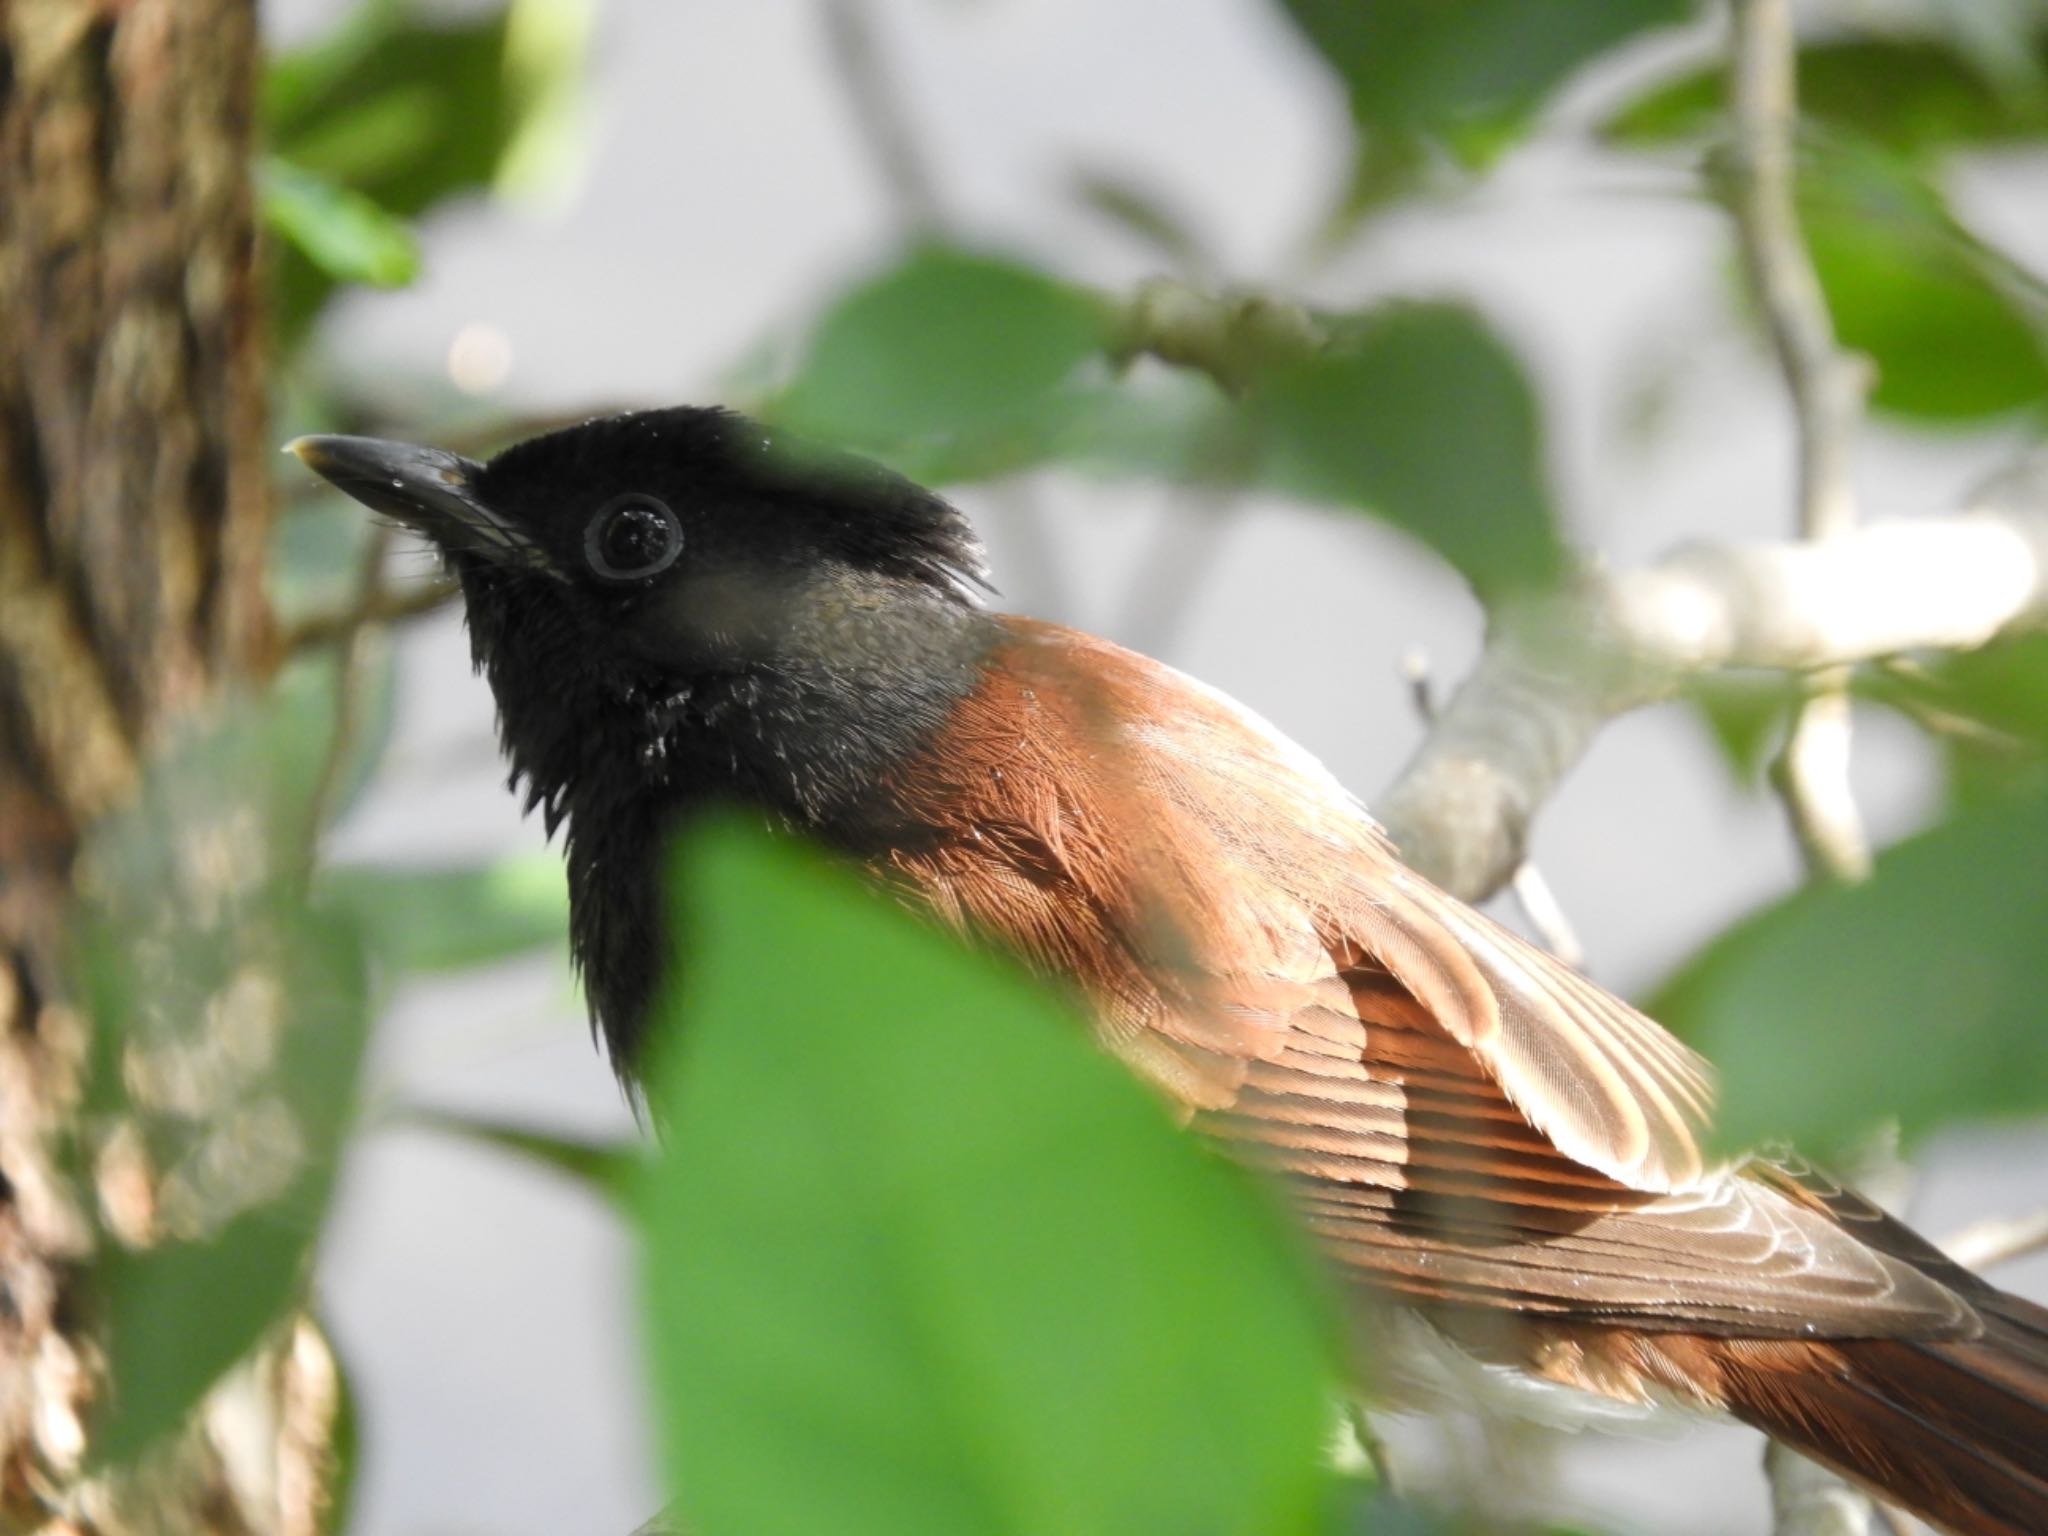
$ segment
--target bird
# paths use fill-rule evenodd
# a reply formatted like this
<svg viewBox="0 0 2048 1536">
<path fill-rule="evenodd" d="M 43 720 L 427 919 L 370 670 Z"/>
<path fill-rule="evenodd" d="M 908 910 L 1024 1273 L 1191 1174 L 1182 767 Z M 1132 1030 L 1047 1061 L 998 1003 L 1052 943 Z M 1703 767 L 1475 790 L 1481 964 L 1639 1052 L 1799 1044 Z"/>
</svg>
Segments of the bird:
<svg viewBox="0 0 2048 1536">
<path fill-rule="evenodd" d="M 1744 1421 L 1955 1536 L 2039 1536 L 2048 1530 L 2048 1312 L 1968 1272 L 1878 1207 L 1793 1155 L 1711 1158 L 1712 1075 L 1698 1055 L 1629 1004 L 1409 869 L 1367 811 L 1311 755 L 1238 703 L 1170 667 L 1074 629 L 995 611 L 981 543 L 955 505 L 885 467 L 705 405 L 601 417 L 513 444 L 484 463 L 436 448 L 333 434 L 296 439 L 288 450 L 341 491 L 430 540 L 459 584 L 475 664 L 492 690 L 511 783 L 564 844 L 571 943 L 598 1034 L 629 1085 L 646 1062 L 653 1001 L 675 962 L 661 874 L 664 842 L 700 808 L 736 802 L 823 842 L 929 916 L 1078 991 L 1099 1039 L 1204 1135 L 1279 1179 L 1320 1250 L 1363 1306 L 1388 1306 L 1458 1358 L 1531 1384 L 1621 1405 L 1671 1403 Z"/>
</svg>

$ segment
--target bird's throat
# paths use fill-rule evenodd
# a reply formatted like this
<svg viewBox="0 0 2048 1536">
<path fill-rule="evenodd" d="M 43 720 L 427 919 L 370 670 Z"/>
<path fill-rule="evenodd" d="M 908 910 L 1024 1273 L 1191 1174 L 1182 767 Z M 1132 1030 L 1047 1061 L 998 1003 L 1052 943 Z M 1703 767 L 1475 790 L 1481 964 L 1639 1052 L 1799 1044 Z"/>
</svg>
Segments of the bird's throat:
<svg viewBox="0 0 2048 1536">
<path fill-rule="evenodd" d="M 913 624 L 869 625 L 854 641 L 844 633 L 791 647 L 774 665 L 687 678 L 623 674 L 598 680 L 576 730 L 520 733 L 501 694 L 507 749 L 550 829 L 565 823 L 573 956 L 585 980 L 592 1016 L 622 1077 L 633 1078 L 641 1062 L 649 1015 L 671 960 L 666 871 L 669 848 L 692 815 L 719 804 L 757 811 L 856 855 L 873 855 L 917 830 L 899 811 L 889 787 L 892 772 L 931 743 L 980 680 L 982 665 L 1000 632 L 981 611 L 950 603 Z"/>
</svg>

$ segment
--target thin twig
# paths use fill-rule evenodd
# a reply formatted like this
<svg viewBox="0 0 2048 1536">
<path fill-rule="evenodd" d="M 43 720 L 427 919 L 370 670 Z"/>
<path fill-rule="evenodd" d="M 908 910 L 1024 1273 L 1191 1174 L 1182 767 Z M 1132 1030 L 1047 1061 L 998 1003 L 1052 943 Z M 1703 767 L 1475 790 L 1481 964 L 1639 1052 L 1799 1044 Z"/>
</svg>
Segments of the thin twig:
<svg viewBox="0 0 2048 1536">
<path fill-rule="evenodd" d="M 1363 1405 L 1355 1398 L 1348 1398 L 1344 1406 L 1344 1420 L 1356 1442 L 1357 1447 L 1373 1471 L 1378 1487 L 1389 1497 L 1399 1497 L 1403 1490 L 1390 1450 L 1371 1422 Z"/>
<path fill-rule="evenodd" d="M 393 525 L 380 521 L 373 523 L 364 546 L 349 617 L 338 639 L 334 704 L 327 747 L 321 761 L 307 805 L 307 819 L 302 846 L 303 872 L 309 876 L 316 862 L 324 828 L 332 815 L 361 712 L 363 642 L 384 592 L 385 567 L 394 532 Z"/>
<path fill-rule="evenodd" d="M 1112 352 L 1120 361 L 1149 354 L 1169 363 L 1202 371 L 1228 392 L 1240 393 L 1271 368 L 1312 358 L 1332 341 L 1330 329 L 1316 314 L 1296 303 L 1257 293 L 1212 292 L 1172 278 L 1156 277 L 1141 283 L 1128 299 L 1115 306 Z"/>
<path fill-rule="evenodd" d="M 1956 1262 L 1972 1270 L 1981 1270 L 2017 1260 L 2048 1249 L 2048 1208 L 2015 1218 L 1994 1218 L 1975 1223 L 1951 1235 L 1938 1245 Z"/>
<path fill-rule="evenodd" d="M 865 0 L 820 0 L 820 14 L 830 51 L 858 129 L 904 226 L 914 232 L 936 231 L 944 221 L 933 178 L 918 149 L 918 140 L 900 106 L 900 98 L 879 51 Z"/>
<path fill-rule="evenodd" d="M 1842 883 L 1853 883 L 1867 877 L 1872 865 L 1872 851 L 1854 797 L 1851 779 L 1852 708 L 1846 672 L 1833 670 L 1809 678 L 1806 697 L 1793 714 L 1782 746 L 1769 767 L 1769 782 L 1781 800 L 1809 875 Z"/>
<path fill-rule="evenodd" d="M 1868 376 L 1867 366 L 1839 349 L 1820 283 L 1801 236 L 1796 214 L 1797 40 L 1789 0 L 1732 0 L 1731 96 L 1733 141 L 1726 187 L 1745 270 L 1764 317 L 1794 409 L 1799 442 L 1799 531 L 1810 540 L 1836 537 L 1853 528 L 1856 519 L 1850 461 Z M 1858 880 L 1870 870 L 1870 845 L 1854 800 L 1849 776 L 1851 716 L 1846 673 L 1816 675 L 1771 772 L 1811 871 L 1838 880 Z"/>
<path fill-rule="evenodd" d="M 379 589 L 374 606 L 361 612 L 354 602 L 307 615 L 285 630 L 282 643 L 286 654 L 291 655 L 346 639 L 361 623 L 393 624 L 407 622 L 445 609 L 459 594 L 460 588 L 452 577 L 441 576 L 402 590 Z"/>
<path fill-rule="evenodd" d="M 1867 366 L 1839 349 L 1820 283 L 1798 228 L 1795 197 L 1796 76 L 1797 42 L 1789 0 L 1732 0 L 1733 34 L 1731 78 L 1733 148 L 1728 197 L 1737 225 L 1744 268 L 1766 321 L 1780 369 L 1791 396 L 1798 428 L 1800 532 L 1821 539 L 1850 529 L 1856 521 L 1850 458 L 1867 380 Z"/>
</svg>

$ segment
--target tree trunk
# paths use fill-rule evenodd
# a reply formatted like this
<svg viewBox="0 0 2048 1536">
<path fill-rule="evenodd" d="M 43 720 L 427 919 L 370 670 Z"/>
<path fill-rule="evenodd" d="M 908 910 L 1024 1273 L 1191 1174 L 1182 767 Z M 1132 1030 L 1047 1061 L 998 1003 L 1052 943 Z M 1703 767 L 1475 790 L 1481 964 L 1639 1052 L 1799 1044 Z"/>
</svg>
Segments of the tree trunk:
<svg viewBox="0 0 2048 1536">
<path fill-rule="evenodd" d="M 260 291 L 250 180 L 258 59 L 254 0 L 0 0 L 0 1531 L 313 1533 L 333 1376 L 306 1331 L 217 1391 L 194 1430 L 136 1474 L 81 1479 L 100 1362 L 81 1289 L 94 1245 L 93 1195 L 63 1173 L 91 1025 L 68 1003 L 57 965 L 75 855 L 90 824 L 130 796 L 144 752 L 175 722 L 231 680 L 265 675 L 274 649 L 261 580 L 269 528 Z"/>
</svg>

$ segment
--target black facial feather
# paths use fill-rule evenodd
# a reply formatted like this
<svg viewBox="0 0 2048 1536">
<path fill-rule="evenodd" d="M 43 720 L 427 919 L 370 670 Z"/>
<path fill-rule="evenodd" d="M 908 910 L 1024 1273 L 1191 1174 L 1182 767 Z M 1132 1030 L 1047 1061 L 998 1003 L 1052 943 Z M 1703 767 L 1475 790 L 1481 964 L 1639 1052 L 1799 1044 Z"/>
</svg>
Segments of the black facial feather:
<svg viewBox="0 0 2048 1536">
<path fill-rule="evenodd" d="M 760 520 L 761 530 L 816 542 L 821 551 L 877 573 L 912 578 L 954 594 L 989 587 L 981 543 L 964 516 L 943 498 L 873 462 L 776 433 L 737 413 L 717 407 L 675 407 L 604 417 L 527 440 L 502 451 L 484 467 L 477 484 L 486 502 L 545 522 L 570 510 L 594 511 L 591 488 L 680 492 L 688 499 Z"/>
<path fill-rule="evenodd" d="M 986 582 L 980 546 L 965 518 L 942 498 L 869 462 L 785 439 L 732 412 L 685 407 L 602 418 L 515 445 L 482 466 L 441 452 L 359 439 L 309 439 L 297 446 L 307 462 L 358 498 L 408 521 L 434 539 L 462 584 L 474 660 L 492 686 L 513 787 L 564 841 L 572 896 L 572 944 L 597 1023 L 622 1074 L 634 1073 L 650 1003 L 667 960 L 661 870 L 665 843 L 686 813 L 712 800 L 737 801 L 850 848 L 871 849 L 899 835 L 887 787 L 890 770 L 934 737 L 975 682 L 996 630 L 971 593 Z"/>
</svg>

